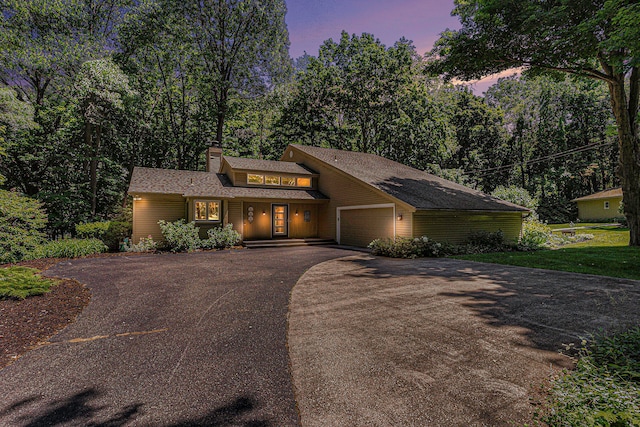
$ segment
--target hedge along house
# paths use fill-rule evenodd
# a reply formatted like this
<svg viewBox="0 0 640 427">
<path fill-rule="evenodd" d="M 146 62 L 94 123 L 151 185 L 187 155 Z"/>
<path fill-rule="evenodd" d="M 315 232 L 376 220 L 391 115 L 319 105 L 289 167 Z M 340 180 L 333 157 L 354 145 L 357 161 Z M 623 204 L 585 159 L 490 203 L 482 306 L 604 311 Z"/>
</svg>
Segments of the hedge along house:
<svg viewBox="0 0 640 427">
<path fill-rule="evenodd" d="M 207 172 L 138 168 L 134 169 L 128 193 L 133 196 L 133 242 L 150 235 L 156 240 L 163 239 L 157 222 L 161 220 L 172 221 L 183 219 L 196 222 L 203 237 L 209 228 L 231 223 L 245 241 L 282 238 L 325 238 L 347 245 L 365 246 L 376 238 L 415 237 L 426 235 L 435 240 L 460 243 L 475 231 L 503 231 L 507 239 L 516 240 L 520 235 L 523 216 L 529 212 L 526 208 L 503 201 L 463 186 L 376 155 L 300 145 L 288 145 L 280 161 L 270 161 L 222 156 L 219 148 L 211 147 L 207 153 Z"/>
<path fill-rule="evenodd" d="M 622 202 L 623 196 L 621 187 L 616 187 L 572 200 L 577 203 L 578 211 L 578 219 L 582 221 L 611 219 L 618 218 L 623 218 L 625 215 L 619 212 L 619 208 Z"/>
</svg>

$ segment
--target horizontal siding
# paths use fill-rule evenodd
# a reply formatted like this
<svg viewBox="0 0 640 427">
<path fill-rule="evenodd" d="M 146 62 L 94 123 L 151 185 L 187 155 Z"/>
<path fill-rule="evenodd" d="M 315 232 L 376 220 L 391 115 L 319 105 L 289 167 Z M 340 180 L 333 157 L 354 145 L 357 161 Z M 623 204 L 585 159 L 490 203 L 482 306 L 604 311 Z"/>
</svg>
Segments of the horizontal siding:
<svg viewBox="0 0 640 427">
<path fill-rule="evenodd" d="M 138 243 L 141 237 L 147 237 L 151 235 L 154 241 L 159 241 L 163 240 L 162 234 L 157 221 L 164 220 L 170 222 L 185 218 L 186 208 L 186 204 L 185 199 L 179 196 L 173 196 L 141 195 L 141 200 L 134 200 L 133 205 L 133 242 Z"/>
<path fill-rule="evenodd" d="M 601 219 L 620 217 L 624 216 L 618 212 L 618 210 L 621 200 L 620 196 L 616 198 L 581 201 L 577 201 L 578 211 L 578 217 L 580 220 Z M 609 201 L 609 209 L 604 209 L 604 202 Z"/>
<path fill-rule="evenodd" d="M 410 212 L 404 211 L 396 207 L 396 219 L 395 217 L 396 225 L 396 236 L 401 237 L 413 237 L 413 214 Z M 401 215 L 402 219 L 398 220 L 397 218 Z"/>
<path fill-rule="evenodd" d="M 318 204 L 291 203 L 289 206 L 289 237 L 294 238 L 304 238 L 317 237 L 318 233 Z M 309 222 L 305 222 L 304 217 L 305 211 L 309 212 Z M 296 215 L 296 211 L 298 211 L 298 215 Z"/>
<path fill-rule="evenodd" d="M 339 207 L 381 204 L 395 202 L 393 198 L 383 195 L 368 185 L 344 175 L 330 168 L 323 163 L 303 153 L 293 150 L 294 154 L 290 161 L 301 163 L 319 173 L 318 190 L 331 199 L 328 204 L 319 209 L 320 221 L 318 225 L 318 237 L 336 239 L 336 209 Z M 402 232 L 409 232 L 405 227 Z"/>
<path fill-rule="evenodd" d="M 393 208 L 376 208 L 374 209 L 365 209 L 341 210 L 340 217 L 340 244 L 348 245 L 352 246 L 365 247 L 372 241 L 379 238 L 394 238 L 394 225 Z"/>
<path fill-rule="evenodd" d="M 426 236 L 434 240 L 456 244 L 464 242 L 473 232 L 482 231 L 494 232 L 502 230 L 507 240 L 514 241 L 519 238 L 522 224 L 522 217 L 519 212 L 509 213 L 472 213 L 460 211 L 454 212 L 418 211 L 413 214 L 413 232 L 415 237 Z"/>
<path fill-rule="evenodd" d="M 233 229 L 237 231 L 242 237 L 243 233 L 243 226 L 242 207 L 243 205 L 241 201 L 233 200 L 227 203 L 228 208 L 227 213 L 225 220 L 226 224 L 230 223 L 233 224 Z"/>
</svg>

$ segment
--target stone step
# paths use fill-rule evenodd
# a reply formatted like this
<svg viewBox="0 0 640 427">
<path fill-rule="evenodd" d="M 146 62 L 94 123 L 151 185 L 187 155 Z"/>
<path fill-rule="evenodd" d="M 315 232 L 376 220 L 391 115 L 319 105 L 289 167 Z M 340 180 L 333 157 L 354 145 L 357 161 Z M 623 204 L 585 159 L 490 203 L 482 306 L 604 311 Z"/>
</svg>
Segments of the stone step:
<svg viewBox="0 0 640 427">
<path fill-rule="evenodd" d="M 302 246 L 325 245 L 336 244 L 335 240 L 316 238 L 308 238 L 304 239 L 278 239 L 270 240 L 248 241 L 243 242 L 244 246 L 251 249 L 256 248 L 283 247 Z"/>
</svg>

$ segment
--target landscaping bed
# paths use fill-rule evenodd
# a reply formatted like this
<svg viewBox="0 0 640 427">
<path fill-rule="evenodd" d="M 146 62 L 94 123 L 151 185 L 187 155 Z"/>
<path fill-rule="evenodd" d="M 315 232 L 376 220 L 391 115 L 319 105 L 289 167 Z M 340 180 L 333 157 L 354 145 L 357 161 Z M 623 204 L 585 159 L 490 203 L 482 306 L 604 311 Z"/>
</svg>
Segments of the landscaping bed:
<svg viewBox="0 0 640 427">
<path fill-rule="evenodd" d="M 73 280 L 64 279 L 58 280 L 48 293 L 29 297 L 23 300 L 15 299 L 0 299 L 0 369 L 10 364 L 27 351 L 50 338 L 69 324 L 73 322 L 90 300 L 90 291 L 81 284 Z M 57 263 L 61 259 L 41 259 L 19 263 L 18 265 L 43 270 Z"/>
</svg>

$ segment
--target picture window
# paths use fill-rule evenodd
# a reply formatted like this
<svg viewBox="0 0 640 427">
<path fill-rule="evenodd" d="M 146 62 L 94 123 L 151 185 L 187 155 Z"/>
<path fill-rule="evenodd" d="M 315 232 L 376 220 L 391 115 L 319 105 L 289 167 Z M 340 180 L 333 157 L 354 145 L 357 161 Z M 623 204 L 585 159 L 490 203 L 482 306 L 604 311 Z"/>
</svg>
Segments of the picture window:
<svg viewBox="0 0 640 427">
<path fill-rule="evenodd" d="M 220 221 L 220 210 L 221 202 L 217 200 L 215 201 L 195 201 L 195 221 Z"/>
</svg>

